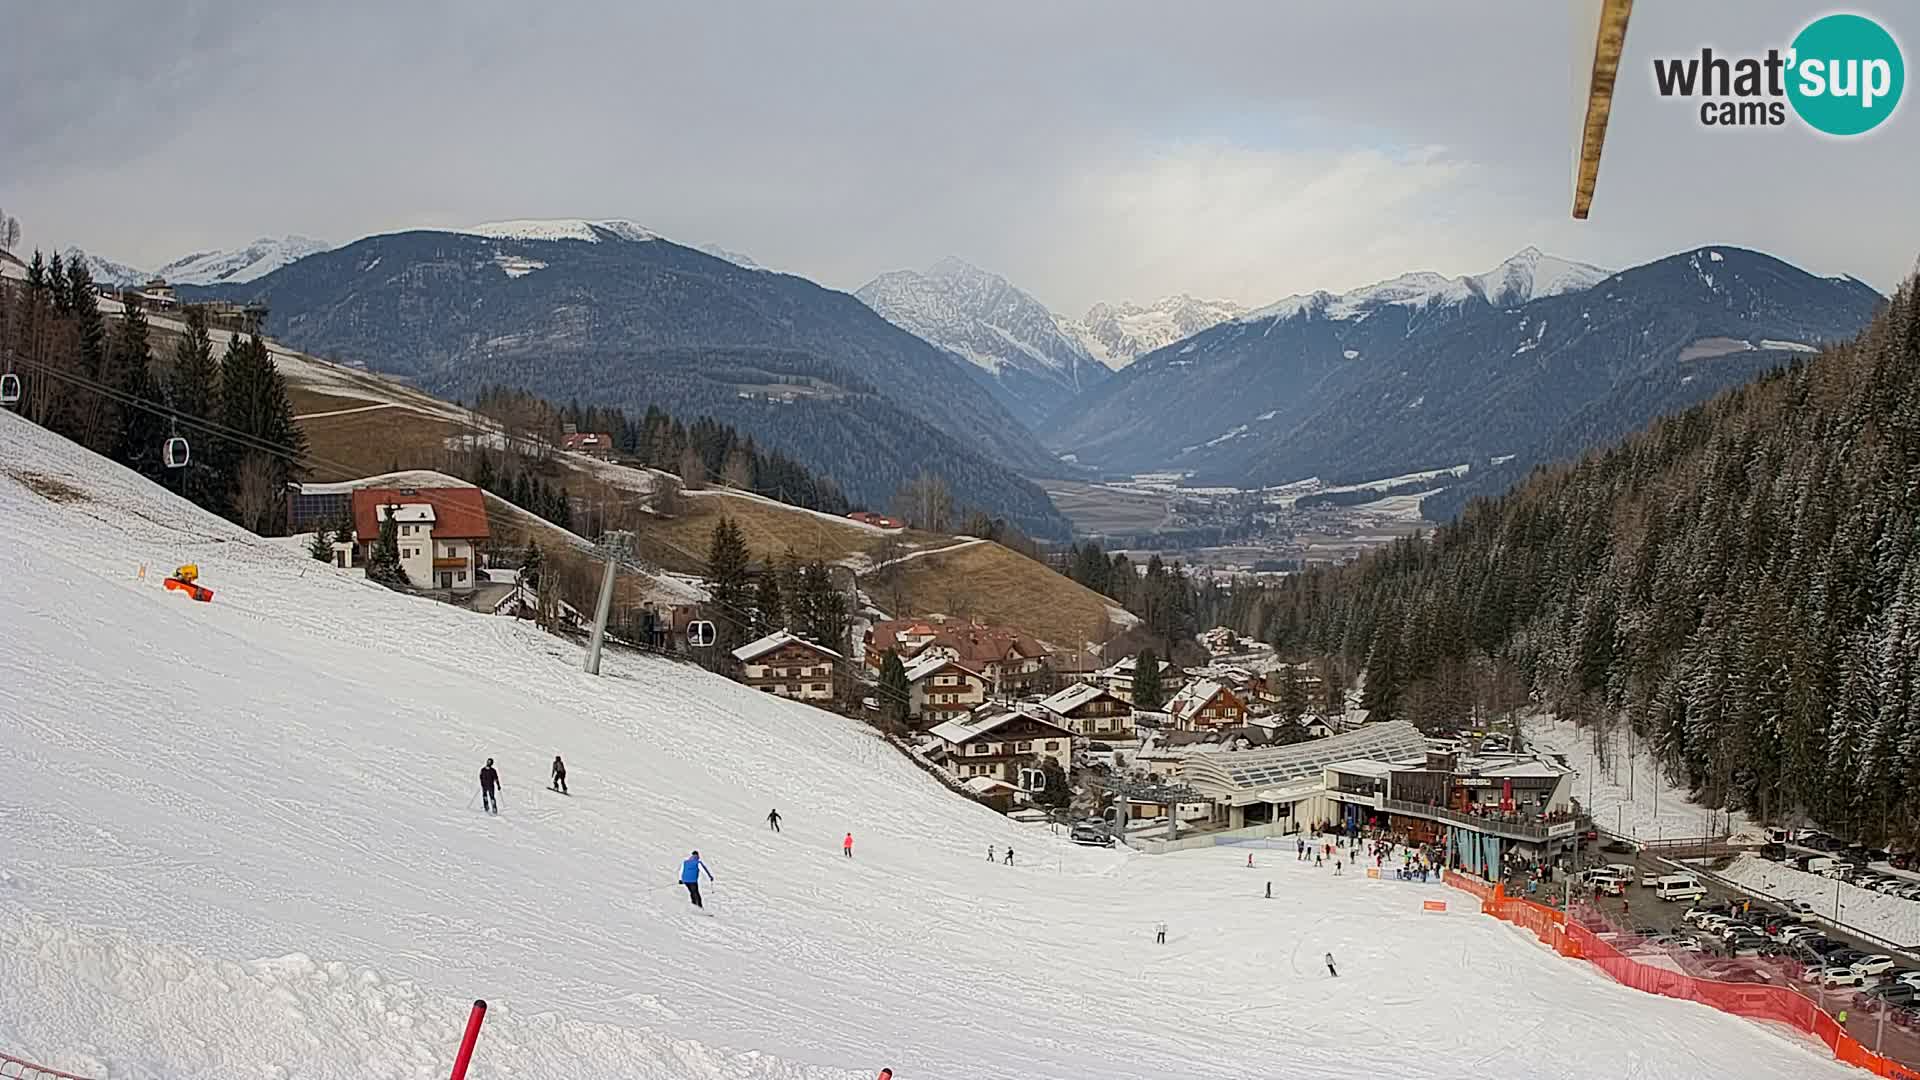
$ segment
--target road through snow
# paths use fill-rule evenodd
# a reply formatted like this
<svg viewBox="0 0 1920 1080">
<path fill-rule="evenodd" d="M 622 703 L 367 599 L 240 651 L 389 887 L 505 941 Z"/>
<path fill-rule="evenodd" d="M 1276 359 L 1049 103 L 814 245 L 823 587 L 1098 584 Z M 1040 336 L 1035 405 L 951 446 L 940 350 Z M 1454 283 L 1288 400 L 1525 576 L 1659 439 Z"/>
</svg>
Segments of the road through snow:
<svg viewBox="0 0 1920 1080">
<path fill-rule="evenodd" d="M 602 679 L 580 674 L 578 647 L 520 624 L 397 595 L 305 557 L 295 542 L 258 540 L 19 420 L 0 417 L 0 1049 L 85 1075 L 127 1079 L 444 1077 L 471 998 L 493 1004 L 471 1074 L 478 1080 L 628 1077 L 709 1080 L 867 1080 L 885 1064 L 902 1080 L 1257 1078 L 1548 1076 L 1578 1080 L 1834 1080 L 1857 1075 L 1804 1045 L 1697 1005 L 1640 995 L 1562 959 L 1441 889 L 1313 871 L 1280 852 L 1205 851 L 1158 857 L 1076 848 L 954 797 L 858 725 L 652 657 L 609 656 Z M 695 917 L 674 880 L 679 860 L 695 846 L 712 865 L 714 919 Z M 200 605 L 159 589 L 157 570 L 196 560 L 216 600 Z M 506 783 L 500 817 L 473 810 L 477 769 L 493 756 Z M 555 752 L 570 765 L 571 799 L 542 787 Z M 1455 914 L 1421 914 L 1420 899 L 1452 898 Z M 985 851 L 1011 844 L 1017 865 L 987 865 Z M 1342 963 L 1337 981 L 1318 962 L 1330 950 Z M 786 819 L 777 835 L 762 820 L 776 806 Z M 837 851 L 851 829 L 858 857 Z"/>
</svg>

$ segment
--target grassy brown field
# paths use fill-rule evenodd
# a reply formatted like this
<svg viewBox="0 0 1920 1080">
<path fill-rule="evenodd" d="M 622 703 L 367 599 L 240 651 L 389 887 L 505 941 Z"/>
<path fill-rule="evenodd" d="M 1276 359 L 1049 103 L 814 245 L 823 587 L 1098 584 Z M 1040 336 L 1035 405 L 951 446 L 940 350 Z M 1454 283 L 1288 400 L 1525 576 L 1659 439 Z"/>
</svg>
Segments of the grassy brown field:
<svg viewBox="0 0 1920 1080">
<path fill-rule="evenodd" d="M 1064 481 L 1046 481 L 1041 485 L 1064 515 L 1083 533 L 1124 535 L 1151 532 L 1164 526 L 1169 519 L 1168 501 L 1163 497 L 1145 492 L 1119 490 L 1110 486 Z"/>
<path fill-rule="evenodd" d="M 881 606 L 899 614 L 946 613 L 1016 627 L 1064 649 L 1109 635 L 1107 600 L 1043 565 L 993 543 L 977 543 L 919 556 L 859 577 L 861 587 Z M 431 469 L 460 475 L 446 441 L 469 430 L 446 414 L 447 406 L 411 388 L 363 373 L 317 367 L 310 361 L 283 365 L 295 414 L 336 413 L 299 420 L 312 454 L 309 480 L 343 481 L 400 469 Z M 675 573 L 702 573 L 713 529 L 723 515 L 736 520 L 755 559 L 777 557 L 790 547 L 801 560 L 876 562 L 921 550 L 960 544 L 950 536 L 910 531 L 887 535 L 763 499 L 714 490 L 678 496 L 671 515 L 630 514 L 639 559 Z M 545 476 L 583 500 L 611 500 L 637 507 L 647 481 L 637 472 L 632 487 L 617 486 L 622 475 L 568 454 L 555 454 Z M 580 540 L 489 495 L 489 523 L 500 543 L 521 548 L 535 537 L 549 550 L 574 550 Z M 583 555 L 566 557 L 568 577 L 592 573 L 591 561 Z M 394 407 L 342 412 L 384 402 L 399 402 Z"/>
<path fill-rule="evenodd" d="M 995 543 L 979 543 L 921 556 L 886 568 L 862 581 L 862 586 L 882 608 L 892 603 L 914 614 L 941 613 L 1022 629 L 1059 649 L 1074 649 L 1109 636 L 1109 600 L 1045 566 Z"/>
</svg>

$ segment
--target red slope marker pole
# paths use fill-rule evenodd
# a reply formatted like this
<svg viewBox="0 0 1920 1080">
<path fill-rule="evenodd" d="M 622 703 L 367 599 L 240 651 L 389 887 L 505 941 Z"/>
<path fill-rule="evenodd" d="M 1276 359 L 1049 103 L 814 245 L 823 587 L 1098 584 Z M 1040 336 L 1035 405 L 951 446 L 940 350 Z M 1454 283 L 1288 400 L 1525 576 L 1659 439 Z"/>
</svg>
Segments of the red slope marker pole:
<svg viewBox="0 0 1920 1080">
<path fill-rule="evenodd" d="M 484 1000 L 475 1000 L 470 1015 L 454 1066 L 451 1080 L 464 1080 L 488 1005 Z"/>
</svg>

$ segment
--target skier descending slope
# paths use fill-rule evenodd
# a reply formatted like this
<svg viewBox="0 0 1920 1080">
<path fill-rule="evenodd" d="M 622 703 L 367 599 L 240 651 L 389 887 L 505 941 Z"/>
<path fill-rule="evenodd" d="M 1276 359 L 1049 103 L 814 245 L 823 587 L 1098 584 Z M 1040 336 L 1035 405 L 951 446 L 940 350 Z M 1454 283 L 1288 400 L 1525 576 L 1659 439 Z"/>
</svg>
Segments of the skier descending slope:
<svg viewBox="0 0 1920 1080">
<path fill-rule="evenodd" d="M 494 760 L 488 757 L 479 775 L 484 808 L 486 812 L 498 815 L 496 789 L 501 786 L 498 774 L 494 767 Z"/>
<path fill-rule="evenodd" d="M 1325 962 L 1329 972 L 1330 976 L 1337 977 L 1338 973 L 1335 965 L 1335 961 L 1332 952 L 1325 953 Z"/>
<path fill-rule="evenodd" d="M 560 755 L 556 755 L 553 762 L 551 771 L 552 783 L 552 790 L 562 794 L 570 794 L 567 787 L 566 768 Z"/>
<path fill-rule="evenodd" d="M 689 894 L 692 905 L 705 911 L 699 885 L 700 874 L 704 872 L 710 882 L 714 877 L 701 859 L 698 851 L 694 850 L 683 863 L 679 882 L 685 886 Z"/>
</svg>

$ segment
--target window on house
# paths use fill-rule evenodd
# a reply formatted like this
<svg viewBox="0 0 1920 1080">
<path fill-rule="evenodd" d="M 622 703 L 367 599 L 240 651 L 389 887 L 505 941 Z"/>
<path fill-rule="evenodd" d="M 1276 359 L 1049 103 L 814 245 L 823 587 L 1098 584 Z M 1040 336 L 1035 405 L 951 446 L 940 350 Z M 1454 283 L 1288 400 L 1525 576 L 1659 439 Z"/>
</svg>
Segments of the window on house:
<svg viewBox="0 0 1920 1080">
<path fill-rule="evenodd" d="M 1032 743 L 1029 741 L 1022 741 L 1017 743 L 1016 752 L 1021 753 L 1027 753 L 1031 752 Z"/>
<path fill-rule="evenodd" d="M 466 581 L 466 575 L 465 571 L 460 571 L 456 573 L 456 582 L 463 583 Z"/>
<path fill-rule="evenodd" d="M 989 748 L 987 743 L 974 743 L 969 746 L 968 753 L 974 755 L 983 755 L 987 753 Z"/>
<path fill-rule="evenodd" d="M 1044 746 L 1045 750 L 1050 752 L 1057 751 L 1058 747 L 1058 740 L 1048 740 Z"/>
</svg>

